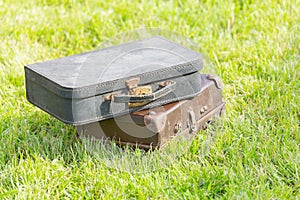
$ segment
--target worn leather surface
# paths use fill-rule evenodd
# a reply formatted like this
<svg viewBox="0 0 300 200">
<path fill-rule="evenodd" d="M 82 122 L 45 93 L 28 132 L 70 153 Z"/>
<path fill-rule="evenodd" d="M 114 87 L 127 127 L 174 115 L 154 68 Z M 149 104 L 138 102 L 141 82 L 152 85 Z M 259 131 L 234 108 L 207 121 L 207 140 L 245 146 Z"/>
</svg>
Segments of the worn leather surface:
<svg viewBox="0 0 300 200">
<path fill-rule="evenodd" d="M 62 121 L 68 124 L 79 125 L 90 123 L 130 113 L 139 110 L 147 109 L 184 99 L 192 98 L 201 92 L 201 74 L 197 72 L 183 76 L 171 79 L 176 82 L 172 91 L 166 95 L 150 103 L 140 107 L 134 108 L 128 108 L 128 103 L 121 103 L 108 101 L 104 101 L 105 95 L 98 95 L 86 98 L 76 99 L 63 98 L 44 88 L 41 85 L 31 81 L 30 79 L 26 79 L 26 83 L 27 91 L 26 89 L 27 99 L 33 104 Z M 156 83 L 150 85 L 154 88 L 154 92 L 158 88 L 158 84 Z M 114 92 L 122 93 L 125 91 L 120 90 Z"/>
<path fill-rule="evenodd" d="M 200 70 L 203 64 L 201 54 L 193 51 L 161 37 L 154 37 L 148 39 L 107 48 L 44 62 L 24 66 L 29 79 L 37 82 L 58 95 L 67 98 L 82 98 L 120 89 L 117 86 L 124 88 L 124 82 L 130 78 L 139 76 L 141 79 L 141 84 L 145 84 L 158 81 L 169 78 L 180 76 Z"/>
<path fill-rule="evenodd" d="M 218 85 L 222 80 L 216 81 L 219 77 L 211 75 L 201 75 L 202 79 L 202 84 L 201 93 L 193 98 L 160 106 L 153 108 L 135 112 L 117 117 L 113 119 L 109 119 L 80 126 L 77 126 L 77 131 L 80 136 L 87 137 L 93 137 L 97 139 L 113 139 L 118 143 L 142 147 L 147 149 L 157 147 L 161 147 L 173 138 L 179 136 L 179 139 L 188 139 L 198 133 L 198 131 L 206 128 L 208 121 L 214 120 L 215 117 L 219 117 L 225 113 L 225 104 L 222 99 L 222 90 Z"/>
<path fill-rule="evenodd" d="M 121 45 L 63 58 L 25 66 L 26 88 L 27 99 L 32 103 L 65 123 L 77 125 L 89 123 L 102 120 L 129 113 L 138 110 L 146 109 L 183 99 L 190 98 L 198 94 L 201 89 L 201 79 L 199 71 L 203 66 L 201 53 L 200 54 L 160 37 L 156 37 L 148 39 Z M 121 94 L 128 94 L 125 82 L 129 79 L 140 77 L 140 85 L 151 85 L 153 92 L 158 89 L 159 82 L 170 80 L 177 82 L 175 87 L 166 95 L 144 106 L 136 108 L 129 108 L 127 103 L 112 102 L 104 100 L 107 95 L 111 93 Z"/>
</svg>

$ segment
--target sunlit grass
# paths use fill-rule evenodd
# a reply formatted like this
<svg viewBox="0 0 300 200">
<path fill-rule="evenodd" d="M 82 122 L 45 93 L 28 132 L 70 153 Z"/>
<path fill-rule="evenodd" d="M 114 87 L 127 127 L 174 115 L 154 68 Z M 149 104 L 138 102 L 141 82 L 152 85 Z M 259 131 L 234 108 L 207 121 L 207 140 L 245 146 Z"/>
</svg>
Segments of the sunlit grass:
<svg viewBox="0 0 300 200">
<path fill-rule="evenodd" d="M 299 126 L 300 106 L 300 1 L 204 1 L 200 3 L 196 1 L 183 2 L 179 1 L 116 1 L 36 1 L 0 1 L 0 134 L 0 198 L 43 199 L 82 199 L 103 198 L 110 199 L 137 198 L 141 199 L 154 198 L 170 199 L 237 198 L 282 199 L 300 197 L 300 130 Z M 76 140 L 74 127 L 65 125 L 27 102 L 25 94 L 23 65 L 56 58 L 96 49 L 101 43 L 118 34 L 143 27 L 154 27 L 175 32 L 196 42 L 215 67 L 213 71 L 221 77 L 225 85 L 223 93 L 227 106 L 227 113 L 221 124 L 204 131 L 183 150 L 166 149 L 161 151 L 147 152 L 137 149 L 120 149 L 113 143 L 101 144 L 85 140 Z M 216 135 L 209 139 L 210 130 Z"/>
</svg>

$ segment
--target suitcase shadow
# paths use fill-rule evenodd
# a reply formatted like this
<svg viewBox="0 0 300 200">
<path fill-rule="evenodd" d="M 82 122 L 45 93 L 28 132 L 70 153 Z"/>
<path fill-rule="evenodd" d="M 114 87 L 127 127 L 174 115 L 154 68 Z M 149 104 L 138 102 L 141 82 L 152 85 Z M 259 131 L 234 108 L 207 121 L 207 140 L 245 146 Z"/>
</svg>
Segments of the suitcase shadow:
<svg viewBox="0 0 300 200">
<path fill-rule="evenodd" d="M 108 167 L 118 171 L 127 171 L 131 173 L 144 173 L 171 167 L 178 160 L 191 154 L 195 155 L 199 155 L 203 143 L 208 141 L 200 135 L 206 132 L 199 133 L 196 139 L 186 140 L 173 140 L 160 150 L 146 150 L 129 146 L 119 146 L 116 141 L 107 140 L 103 141 L 90 138 L 84 139 L 78 139 L 75 126 L 67 125 L 52 117 L 42 112 L 34 112 L 25 116 L 26 118 L 21 117 L 11 119 L 11 123 L 3 128 L 1 142 L 7 147 L 1 156 L 7 163 L 15 162 L 15 160 L 23 160 L 28 158 L 32 159 L 39 158 L 52 160 L 61 159 L 67 165 L 80 162 L 87 159 L 91 159 Z"/>
</svg>

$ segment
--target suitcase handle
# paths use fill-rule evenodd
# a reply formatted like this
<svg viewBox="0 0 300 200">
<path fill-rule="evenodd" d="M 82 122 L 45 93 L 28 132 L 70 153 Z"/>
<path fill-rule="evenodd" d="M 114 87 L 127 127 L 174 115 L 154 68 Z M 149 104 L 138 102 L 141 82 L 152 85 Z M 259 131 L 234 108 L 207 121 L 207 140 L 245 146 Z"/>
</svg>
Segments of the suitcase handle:
<svg viewBox="0 0 300 200">
<path fill-rule="evenodd" d="M 162 97 L 166 95 L 171 92 L 173 87 L 176 83 L 177 82 L 171 81 L 166 81 L 162 83 L 164 84 L 160 84 L 160 87 L 162 87 L 153 93 L 140 95 L 115 95 L 111 100 L 118 103 L 131 103 L 144 102 L 148 102 L 153 101 Z"/>
</svg>

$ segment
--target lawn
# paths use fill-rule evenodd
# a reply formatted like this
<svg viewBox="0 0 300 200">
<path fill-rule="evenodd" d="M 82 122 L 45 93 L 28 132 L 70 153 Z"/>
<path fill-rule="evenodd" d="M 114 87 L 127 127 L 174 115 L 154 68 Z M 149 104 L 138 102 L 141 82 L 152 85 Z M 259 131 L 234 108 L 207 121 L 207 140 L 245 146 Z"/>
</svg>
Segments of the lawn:
<svg viewBox="0 0 300 200">
<path fill-rule="evenodd" d="M 122 199 L 127 198 L 136 199 L 201 199 L 206 198 L 243 199 L 300 199 L 300 1 L 241 1 L 140 1 L 76 1 L 40 0 L 24 1 L 0 0 L 0 163 L 0 199 Z M 145 27 L 159 28 L 192 40 L 198 44 L 199 48 L 211 65 L 206 67 L 206 71 L 218 74 L 224 82 L 223 96 L 227 104 L 226 117 L 206 131 L 201 131 L 193 142 L 182 149 L 165 150 L 145 153 L 141 150 L 120 149 L 113 144 L 105 145 L 75 139 L 75 128 L 64 124 L 35 107 L 26 100 L 23 65 L 97 49 L 101 43 L 116 35 Z M 214 133 L 212 139 L 209 133 Z"/>
</svg>

